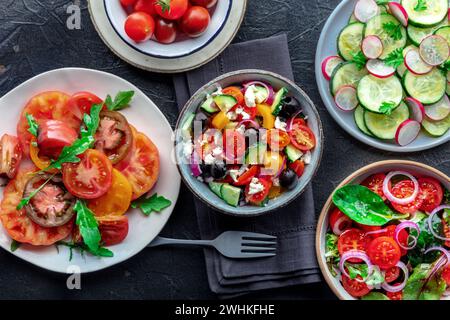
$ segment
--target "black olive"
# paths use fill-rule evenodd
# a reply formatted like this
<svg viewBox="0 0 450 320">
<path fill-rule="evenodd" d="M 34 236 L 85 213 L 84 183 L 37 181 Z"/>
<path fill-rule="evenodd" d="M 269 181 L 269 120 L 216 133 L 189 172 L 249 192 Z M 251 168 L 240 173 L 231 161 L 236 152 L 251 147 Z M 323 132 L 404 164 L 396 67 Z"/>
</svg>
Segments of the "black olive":
<svg viewBox="0 0 450 320">
<path fill-rule="evenodd" d="M 222 162 L 217 162 L 211 165 L 210 173 L 211 175 L 214 179 L 221 179 L 225 177 L 226 175 L 227 170 L 226 165 Z"/>
<path fill-rule="evenodd" d="M 200 167 L 200 168 L 202 172 L 202 176 L 205 180 L 206 179 L 211 177 L 211 172 L 212 166 L 210 165 L 205 164 L 201 164 Z"/>
<path fill-rule="evenodd" d="M 292 170 L 288 168 L 289 169 L 284 170 L 279 177 L 280 185 L 285 188 L 290 190 L 294 188 L 296 186 L 298 179 L 298 178 L 295 172 Z"/>
<path fill-rule="evenodd" d="M 296 98 L 292 97 L 286 97 L 283 102 L 282 107 L 279 113 L 279 116 L 286 118 L 288 118 L 292 117 L 295 113 L 301 109 L 301 106 L 299 102 Z"/>
</svg>

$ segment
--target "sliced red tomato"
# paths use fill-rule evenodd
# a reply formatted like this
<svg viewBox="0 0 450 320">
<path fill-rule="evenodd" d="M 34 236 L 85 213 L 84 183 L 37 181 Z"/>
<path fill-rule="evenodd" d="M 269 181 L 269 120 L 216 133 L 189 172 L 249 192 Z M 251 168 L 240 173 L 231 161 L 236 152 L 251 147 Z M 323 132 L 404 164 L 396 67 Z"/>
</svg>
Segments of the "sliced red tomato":
<svg viewBox="0 0 450 320">
<path fill-rule="evenodd" d="M 381 269 L 385 270 L 395 266 L 399 261 L 401 257 L 401 252 L 400 248 L 397 243 L 393 238 L 384 236 L 373 239 L 370 243 L 367 248 L 367 253 L 372 263 L 378 265 Z"/>
<path fill-rule="evenodd" d="M 419 196 L 423 201 L 419 209 L 427 212 L 431 212 L 442 203 L 443 197 L 443 189 L 439 181 L 435 179 L 430 177 L 420 178 L 419 177 L 418 181 L 420 188 L 420 192 Z"/>
<path fill-rule="evenodd" d="M 450 266 L 446 266 L 443 270 L 442 273 L 442 277 L 446 283 L 448 287 L 449 285 L 450 287 Z"/>
<path fill-rule="evenodd" d="M 43 120 L 39 126 L 39 133 L 37 139 L 39 149 L 41 155 L 54 159 L 58 157 L 62 150 L 66 146 L 70 146 L 78 137 L 78 133 L 72 128 L 62 121 L 58 120 Z"/>
<path fill-rule="evenodd" d="M 351 279 L 348 277 L 344 275 L 342 275 L 342 283 L 345 290 L 352 296 L 357 298 L 360 297 L 364 296 L 370 292 L 370 290 L 366 283 L 358 281 L 357 279 Z M 358 277 L 361 279 L 360 275 Z"/>
<path fill-rule="evenodd" d="M 28 243 L 37 246 L 48 246 L 66 238 L 70 235 L 73 227 L 73 220 L 59 227 L 44 227 L 40 226 L 31 220 L 27 215 L 25 209 L 17 210 L 17 206 L 21 201 L 26 184 L 30 178 L 31 174 L 38 170 L 30 164 L 21 166 L 15 178 L 9 182 L 4 191 L 3 198 L 1 203 L 0 218 L 5 229 L 11 237 L 13 239 L 21 243 Z"/>
<path fill-rule="evenodd" d="M 22 158 L 22 149 L 18 138 L 4 133 L 0 141 L 0 175 L 5 175 L 10 179 L 14 178 L 19 168 Z"/>
<path fill-rule="evenodd" d="M 224 131 L 223 139 L 224 153 L 226 158 L 228 162 L 238 163 L 245 154 L 246 150 L 246 140 L 243 134 L 236 130 L 228 130 L 230 129 Z"/>
<path fill-rule="evenodd" d="M 396 184 L 392 187 L 391 192 L 396 198 L 406 198 L 412 195 L 414 191 L 414 183 L 410 180 L 402 180 Z M 403 205 L 395 203 L 391 203 L 394 209 L 401 213 L 406 214 L 410 214 L 415 212 L 419 209 L 423 202 L 423 198 L 418 196 L 417 196 L 415 200 L 409 204 Z"/>
<path fill-rule="evenodd" d="M 403 300 L 403 291 L 398 291 L 400 292 L 388 292 L 386 293 L 387 297 L 391 300 Z"/>
<path fill-rule="evenodd" d="M 240 176 L 239 177 L 235 183 L 233 180 L 233 184 L 236 186 L 244 186 L 248 185 L 251 181 L 253 177 L 257 176 L 259 174 L 260 170 L 259 166 L 251 166 L 249 169 Z"/>
<path fill-rule="evenodd" d="M 222 93 L 226 95 L 230 95 L 234 97 L 237 101 L 237 105 L 243 106 L 245 105 L 244 100 L 244 96 L 240 88 L 236 86 L 232 86 L 222 89 Z M 251 108 L 254 109 L 256 108 Z"/>
<path fill-rule="evenodd" d="M 82 120 L 85 113 L 86 114 L 90 114 L 91 107 L 95 104 L 103 104 L 103 100 L 94 94 L 89 92 L 79 92 L 72 95 L 68 101 L 67 104 L 68 109 L 71 111 L 76 118 Z"/>
<path fill-rule="evenodd" d="M 386 175 L 382 173 L 378 173 L 380 174 L 375 174 L 365 179 L 361 184 L 362 185 L 381 196 L 385 201 L 387 199 L 386 198 L 383 191 L 383 182 L 385 179 Z"/>
<path fill-rule="evenodd" d="M 330 215 L 329 220 L 330 227 L 335 234 L 338 233 L 337 235 L 341 234 L 341 232 L 346 230 L 352 227 L 352 220 L 338 209 L 339 208 L 334 208 Z"/>
<path fill-rule="evenodd" d="M 316 141 L 314 133 L 305 125 L 293 125 L 293 126 L 289 132 L 290 139 L 292 144 L 298 149 L 302 151 L 306 151 L 310 150 L 314 148 L 316 144 Z"/>
<path fill-rule="evenodd" d="M 280 151 L 284 149 L 290 142 L 290 138 L 287 132 L 279 129 L 270 129 L 267 134 L 267 142 L 269 146 L 272 151 Z"/>
<path fill-rule="evenodd" d="M 406 247 L 408 246 L 409 237 L 409 233 L 404 229 L 399 233 L 398 239 L 400 243 L 401 244 Z M 378 236 L 385 236 L 393 238 L 395 241 L 395 233 L 396 227 L 395 225 L 391 225 L 383 229 L 387 232 L 378 234 Z M 403 256 L 407 254 L 407 250 L 404 249 L 400 247 L 401 251 L 401 255 Z"/>
<path fill-rule="evenodd" d="M 338 250 L 341 256 L 348 251 L 353 250 L 366 251 L 367 239 L 365 235 L 361 230 L 354 228 L 345 231 L 339 236 L 338 243 Z M 352 258 L 347 261 L 354 263 L 359 263 L 361 259 Z"/>
<path fill-rule="evenodd" d="M 132 198 L 133 200 L 138 198 L 152 189 L 158 180 L 160 168 L 159 152 L 157 148 L 154 144 L 145 134 L 138 132 L 131 126 L 133 134 L 133 145 L 127 157 L 116 165 L 115 166 L 128 180 L 132 187 L 133 194 Z"/>
<path fill-rule="evenodd" d="M 104 246 L 109 246 L 114 245 L 120 243 L 127 237 L 129 229 L 129 224 L 127 216 L 103 216 L 99 217 L 96 217 L 99 225 L 98 226 L 101 236 L 101 241 Z"/>
<path fill-rule="evenodd" d="M 381 227 L 379 226 L 370 226 L 357 223 L 356 224 L 357 226 L 366 233 L 375 231 L 380 230 L 381 230 Z"/>
<path fill-rule="evenodd" d="M 62 172 L 64 184 L 71 194 L 84 199 L 95 199 L 105 194 L 111 186 L 112 182 L 112 165 L 108 158 L 102 153 L 96 150 L 90 149 L 80 156 L 81 161 L 77 163 L 64 163 Z"/>
<path fill-rule="evenodd" d="M 390 268 L 385 271 L 385 281 L 388 283 L 390 283 L 396 280 L 397 280 L 400 275 L 400 268 L 396 266 Z"/>
<path fill-rule="evenodd" d="M 272 186 L 272 181 L 267 179 L 259 178 L 259 183 L 261 183 L 264 189 L 260 192 L 255 194 L 250 194 L 250 184 L 246 186 L 245 192 L 246 200 L 251 203 L 255 205 L 260 205 L 265 201 L 269 194 L 270 190 Z"/>
<path fill-rule="evenodd" d="M 213 150 L 217 147 L 215 135 L 221 135 L 220 132 L 214 129 L 208 129 L 202 134 L 201 134 L 195 142 L 194 146 L 197 153 L 201 158 L 201 159 L 205 160 L 206 155 L 211 154 Z"/>
<path fill-rule="evenodd" d="M 302 118 L 295 118 L 292 125 L 293 127 L 298 126 L 305 126 L 307 125 L 305 120 Z"/>
<path fill-rule="evenodd" d="M 299 178 L 300 177 L 303 175 L 305 167 L 305 163 L 301 160 L 297 160 L 289 164 L 289 168 L 293 170 L 296 174 Z"/>
</svg>

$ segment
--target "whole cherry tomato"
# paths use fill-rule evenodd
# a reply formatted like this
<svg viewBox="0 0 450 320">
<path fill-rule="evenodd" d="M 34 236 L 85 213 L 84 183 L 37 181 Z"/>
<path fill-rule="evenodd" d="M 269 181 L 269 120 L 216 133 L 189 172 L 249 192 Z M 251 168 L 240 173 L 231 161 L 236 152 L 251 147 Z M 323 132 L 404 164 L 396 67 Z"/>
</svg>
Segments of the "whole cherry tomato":
<svg viewBox="0 0 450 320">
<path fill-rule="evenodd" d="M 135 12 L 128 16 L 125 22 L 125 31 L 130 38 L 136 42 L 143 42 L 149 40 L 153 34 L 155 27 L 155 23 L 153 18 L 148 14 L 144 12 Z"/>
<path fill-rule="evenodd" d="M 162 17 L 169 20 L 177 20 L 183 16 L 186 12 L 188 8 L 188 0 L 158 0 L 154 6 L 157 13 Z"/>
<path fill-rule="evenodd" d="M 210 15 L 207 9 L 203 7 L 199 6 L 190 7 L 180 20 L 180 26 L 182 30 L 186 34 L 191 37 L 197 37 L 203 34 L 206 30 L 210 22 Z"/>
<path fill-rule="evenodd" d="M 158 42 L 162 43 L 167 44 L 174 42 L 177 36 L 177 29 L 174 21 L 167 21 L 161 18 L 156 18 L 155 21 L 155 36 Z"/>
<path fill-rule="evenodd" d="M 156 1 L 157 0 L 137 0 L 137 3 L 135 0 L 134 8 L 134 12 L 144 12 L 152 16 L 156 16 L 157 15 L 156 12 L 154 5 Z"/>
</svg>

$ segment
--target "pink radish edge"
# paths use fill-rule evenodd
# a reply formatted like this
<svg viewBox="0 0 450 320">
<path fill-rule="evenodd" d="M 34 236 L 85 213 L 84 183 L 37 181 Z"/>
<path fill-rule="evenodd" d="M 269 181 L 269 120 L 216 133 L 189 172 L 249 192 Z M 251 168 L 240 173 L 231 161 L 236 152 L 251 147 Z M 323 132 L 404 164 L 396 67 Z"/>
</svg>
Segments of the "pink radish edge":
<svg viewBox="0 0 450 320">
<path fill-rule="evenodd" d="M 358 103 L 356 103 L 354 107 L 351 109 L 346 109 L 341 106 L 338 102 L 337 99 L 342 92 L 342 91 L 352 89 L 353 93 L 354 92 L 356 98 L 356 96 L 357 92 L 355 87 L 350 85 L 344 85 L 346 86 L 342 86 L 336 93 L 334 98 L 335 102 L 335 103 L 340 110 L 347 112 L 354 110 L 357 107 Z"/>
<path fill-rule="evenodd" d="M 412 120 L 414 120 L 420 123 L 422 123 L 423 120 L 425 116 L 425 111 L 424 107 L 422 103 L 416 99 L 412 97 L 407 97 L 406 99 L 405 97 L 405 102 L 407 105 L 410 111 L 411 117 L 412 115 Z"/>
<path fill-rule="evenodd" d="M 323 75 L 328 81 L 331 80 L 331 74 L 328 74 L 326 70 L 327 68 L 327 66 L 330 60 L 334 59 L 338 59 L 343 60 L 338 56 L 330 56 L 326 58 L 325 58 L 322 63 L 321 67 Z"/>
<path fill-rule="evenodd" d="M 387 66 L 385 67 L 392 69 L 392 72 L 386 73 L 377 73 L 375 68 L 377 67 L 372 65 L 372 64 L 377 63 L 382 63 L 382 60 L 372 59 L 367 62 L 366 67 L 369 73 L 374 76 L 378 78 L 382 79 L 390 77 L 395 74 L 395 69 L 391 67 Z"/>
<path fill-rule="evenodd" d="M 383 51 L 383 44 L 381 40 L 378 36 L 374 35 L 370 35 L 366 37 L 362 41 L 361 45 L 361 49 L 363 53 L 367 58 L 372 59 L 376 59 L 380 57 L 382 55 Z M 379 53 L 376 55 L 370 56 L 367 52 L 367 45 L 372 46 L 377 46 L 378 48 Z M 370 40 L 373 43 L 369 43 Z"/>
<path fill-rule="evenodd" d="M 408 14 L 404 7 L 399 3 L 395 2 L 389 2 L 388 5 L 390 11 L 392 15 L 398 19 L 404 27 L 407 27 L 409 18 Z"/>
<path fill-rule="evenodd" d="M 423 60 L 419 52 L 413 53 L 411 52 L 415 50 L 416 49 L 411 49 L 407 51 L 407 52 L 404 59 L 404 63 L 407 69 L 411 72 L 416 75 L 423 75 L 429 73 L 433 68 L 433 66 L 429 65 L 424 61 Z M 412 55 L 410 54 L 417 54 L 419 59 L 422 59 L 422 63 L 423 61 L 424 65 L 429 66 L 429 69 L 425 69 L 424 72 L 419 72 L 412 67 L 411 64 L 411 60 L 408 64 L 408 55 Z"/>
<path fill-rule="evenodd" d="M 419 134 L 421 128 L 421 124 L 414 120 L 408 119 L 401 123 L 396 132 L 395 139 L 397 144 L 401 146 L 405 146 L 409 144 L 415 140 Z M 405 130 L 410 130 L 410 132 L 405 132 Z M 406 141 L 400 141 L 404 139 Z"/>
</svg>

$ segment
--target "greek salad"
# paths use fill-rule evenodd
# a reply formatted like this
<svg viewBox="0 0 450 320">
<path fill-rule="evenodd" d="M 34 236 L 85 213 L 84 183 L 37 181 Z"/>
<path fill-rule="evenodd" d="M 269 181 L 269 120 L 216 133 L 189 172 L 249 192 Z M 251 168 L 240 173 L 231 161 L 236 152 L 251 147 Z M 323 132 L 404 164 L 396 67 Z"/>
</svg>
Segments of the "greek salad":
<svg viewBox="0 0 450 320">
<path fill-rule="evenodd" d="M 437 180 L 431 177 L 415 175 L 405 171 L 394 171 L 375 174 L 365 179 L 361 184 L 347 185 L 340 188 L 332 196 L 334 206 L 329 214 L 329 229 L 326 235 L 326 259 L 329 270 L 351 296 L 365 300 L 438 300 L 450 294 L 450 255 L 448 249 L 450 245 L 450 192 Z"/>
<path fill-rule="evenodd" d="M 170 201 L 156 194 L 150 197 L 145 196 L 157 182 L 159 174 L 159 153 L 157 148 L 147 136 L 134 128 L 120 111 L 130 105 L 134 91 L 121 91 L 113 98 L 108 95 L 104 101 L 91 92 L 81 92 L 71 95 L 57 91 L 39 93 L 30 99 L 21 112 L 17 128 L 17 137 L 5 133 L 0 140 L 0 174 L 8 180 L 3 192 L 0 210 L 0 220 L 4 228 L 12 239 L 11 250 L 15 250 L 23 243 L 39 246 L 64 245 L 70 248 L 88 252 L 95 256 L 111 257 L 114 253 L 105 247 L 122 242 L 128 236 L 129 224 L 126 214 L 130 207 L 139 208 L 147 215 L 154 211 L 160 211 L 170 205 Z"/>
<path fill-rule="evenodd" d="M 209 185 L 210 189 L 227 204 L 235 207 L 247 205 L 264 206 L 271 199 L 277 198 L 287 190 L 292 190 L 297 186 L 305 168 L 311 161 L 311 152 L 316 144 L 316 138 L 313 132 L 308 126 L 308 118 L 303 114 L 301 104 L 296 98 L 291 96 L 285 87 L 275 90 L 270 84 L 258 81 L 251 81 L 222 88 L 211 94 L 207 94 L 196 112 L 189 115 L 182 128 L 184 138 L 183 157 L 188 160 L 193 176 Z"/>
<path fill-rule="evenodd" d="M 323 76 L 330 82 L 330 89 L 337 107 L 344 112 L 353 112 L 355 124 L 362 133 L 374 138 L 393 141 L 401 146 L 409 145 L 417 138 L 421 131 L 433 137 L 443 136 L 450 128 L 450 67 L 449 50 L 450 42 L 449 5 L 447 0 L 402 0 L 401 3 L 395 2 L 368 0 L 358 0 L 348 24 L 340 33 L 337 40 L 338 55 L 327 57 L 322 63 Z"/>
</svg>

